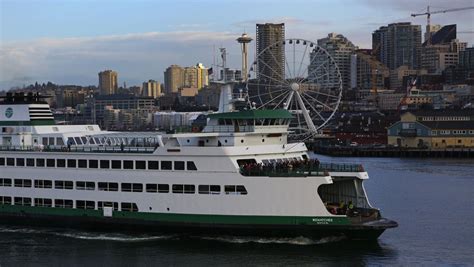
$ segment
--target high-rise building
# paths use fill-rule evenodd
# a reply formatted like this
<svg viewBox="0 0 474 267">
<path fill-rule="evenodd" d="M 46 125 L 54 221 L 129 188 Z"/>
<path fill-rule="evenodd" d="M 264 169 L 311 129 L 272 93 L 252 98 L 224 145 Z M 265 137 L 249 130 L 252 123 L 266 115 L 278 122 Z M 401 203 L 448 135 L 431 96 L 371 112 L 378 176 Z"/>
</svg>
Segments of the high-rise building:
<svg viewBox="0 0 474 267">
<path fill-rule="evenodd" d="M 421 39 L 421 25 L 412 25 L 408 22 L 402 22 L 400 23 L 395 23 L 381 27 L 372 34 L 372 49 L 376 58 L 392 70 L 405 65 L 412 69 L 420 69 Z"/>
<path fill-rule="evenodd" d="M 265 80 L 269 83 L 278 82 L 285 79 L 285 54 L 283 43 L 285 39 L 285 28 L 284 23 L 277 24 L 269 23 L 263 24 L 256 24 L 256 52 L 259 57 L 257 60 L 257 78 L 261 80 Z M 272 48 L 274 49 L 267 49 L 267 53 L 261 54 L 267 47 L 277 43 L 281 44 Z"/>
<path fill-rule="evenodd" d="M 390 75 L 389 69 L 379 61 L 372 55 L 370 50 L 361 50 L 356 51 L 351 57 L 351 88 L 356 88 L 360 90 L 364 90 L 371 91 L 376 89 L 379 91 L 386 89 Z"/>
<path fill-rule="evenodd" d="M 318 45 L 328 52 L 334 60 L 341 75 L 343 88 L 350 88 L 351 77 L 350 76 L 351 56 L 358 47 L 357 47 L 345 37 L 341 34 L 329 33 L 326 38 L 318 39 Z M 325 54 L 321 54 L 318 49 L 310 53 L 310 61 L 311 63 L 308 67 L 308 77 L 324 77 L 323 79 L 316 81 L 322 86 L 328 88 L 337 87 L 338 83 L 337 71 L 332 64 L 326 64 L 327 68 L 319 67 L 329 60 Z"/>
<path fill-rule="evenodd" d="M 472 71 L 474 70 L 474 47 L 469 47 L 471 48 L 466 48 L 465 50 L 460 52 L 459 61 L 459 66 L 462 68 L 467 70 Z"/>
<path fill-rule="evenodd" d="M 184 86 L 184 69 L 178 65 L 171 65 L 171 66 L 167 68 L 164 74 L 165 92 L 166 96 L 167 95 L 174 93 L 178 93 L 178 89 Z"/>
<path fill-rule="evenodd" d="M 430 38 L 433 35 L 438 31 L 441 29 L 441 25 L 435 24 L 436 25 L 430 24 L 428 25 L 426 25 L 426 30 L 424 36 L 424 42 L 427 42 Z"/>
<path fill-rule="evenodd" d="M 118 88 L 118 76 L 117 72 L 110 70 L 104 70 L 106 71 L 99 72 L 98 77 L 99 75 L 99 90 L 101 95 L 111 95 L 116 93 Z"/>
<path fill-rule="evenodd" d="M 157 98 L 161 96 L 162 95 L 161 84 L 158 82 L 154 80 L 150 80 L 148 81 L 143 83 L 142 92 L 142 96 Z"/>
<path fill-rule="evenodd" d="M 443 43 L 428 45 L 422 47 L 421 62 L 421 66 L 423 69 L 427 69 L 429 73 L 440 74 L 447 68 L 458 65 L 459 61 L 459 53 L 465 50 L 467 43 L 466 43 L 455 39 L 448 43 Z"/>
</svg>

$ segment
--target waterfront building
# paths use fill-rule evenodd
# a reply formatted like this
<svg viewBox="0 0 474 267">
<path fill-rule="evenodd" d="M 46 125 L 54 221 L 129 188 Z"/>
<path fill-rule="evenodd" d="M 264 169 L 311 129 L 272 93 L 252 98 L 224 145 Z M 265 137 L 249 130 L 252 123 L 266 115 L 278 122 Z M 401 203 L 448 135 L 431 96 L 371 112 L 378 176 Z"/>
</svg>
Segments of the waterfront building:
<svg viewBox="0 0 474 267">
<path fill-rule="evenodd" d="M 420 66 L 421 40 L 421 25 L 413 25 L 409 22 L 400 22 L 381 27 L 372 34 L 372 48 L 377 59 L 380 61 L 392 70 L 396 69 L 401 66 L 405 65 L 412 69 L 418 69 Z"/>
<path fill-rule="evenodd" d="M 106 71 L 99 72 L 98 77 L 99 75 L 99 91 L 101 95 L 112 95 L 117 93 L 118 85 L 118 73 L 114 71 L 110 70 L 104 70 Z"/>
<path fill-rule="evenodd" d="M 285 76 L 285 61 L 284 44 L 276 47 L 267 53 L 261 54 L 261 52 L 270 46 L 278 42 L 283 44 L 285 37 L 285 28 L 284 23 L 277 24 L 270 23 L 256 24 L 256 54 L 261 55 L 258 61 L 257 71 L 257 79 L 266 80 L 269 82 L 277 80 L 278 81 L 282 80 Z M 271 69 L 267 67 L 271 65 Z"/>
<path fill-rule="evenodd" d="M 341 34 L 333 33 L 329 33 L 327 37 L 318 40 L 318 45 L 324 49 L 330 54 L 337 66 L 341 75 L 343 88 L 351 88 L 351 55 L 359 48 Z M 319 77 L 324 76 L 326 73 L 330 76 L 326 79 L 322 79 L 320 82 L 323 87 L 328 88 L 335 87 L 338 83 L 338 79 L 336 70 L 331 69 L 317 68 L 327 61 L 327 56 L 316 51 L 312 51 L 310 54 L 310 60 L 311 64 L 307 67 L 311 77 Z M 330 63 L 328 68 L 334 68 L 334 66 Z"/>
<path fill-rule="evenodd" d="M 179 88 L 181 88 L 184 84 L 184 69 L 178 65 L 171 65 L 171 66 L 167 68 L 164 74 L 165 94 L 168 95 L 173 93 L 177 93 Z"/>
<path fill-rule="evenodd" d="M 157 98 L 161 96 L 162 95 L 161 84 L 158 82 L 154 80 L 149 80 L 148 82 L 144 82 L 143 84 L 142 91 L 142 96 L 149 97 Z"/>
<path fill-rule="evenodd" d="M 388 129 L 388 144 L 399 147 L 418 148 L 474 148 L 474 109 L 461 109 L 459 110 L 421 110 L 405 112 L 401 116 L 400 121 L 392 125 Z"/>
</svg>

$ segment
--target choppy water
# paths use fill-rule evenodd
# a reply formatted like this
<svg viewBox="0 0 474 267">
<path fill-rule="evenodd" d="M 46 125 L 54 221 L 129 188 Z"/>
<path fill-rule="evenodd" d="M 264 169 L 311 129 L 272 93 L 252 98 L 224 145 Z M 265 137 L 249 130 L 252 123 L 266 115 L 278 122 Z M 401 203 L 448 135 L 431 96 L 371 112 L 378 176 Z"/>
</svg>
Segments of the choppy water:
<svg viewBox="0 0 474 267">
<path fill-rule="evenodd" d="M 444 265 L 474 266 L 474 159 L 404 159 L 382 158 L 337 158 L 319 157 L 325 161 L 342 162 L 362 162 L 372 178 L 364 184 L 373 205 L 382 209 L 382 213 L 385 217 L 396 220 L 400 226 L 385 232 L 377 242 L 370 243 L 352 242 L 339 238 L 327 238 L 315 240 L 301 237 L 295 238 L 266 238 L 250 237 L 246 238 L 229 236 L 213 237 L 185 237 L 173 235 L 104 233 L 50 228 L 36 228 L 0 227 L 0 266 L 38 265 L 49 266 L 90 266 L 113 265 L 127 266 L 146 265 L 329 265 L 357 266 L 362 265 Z"/>
</svg>

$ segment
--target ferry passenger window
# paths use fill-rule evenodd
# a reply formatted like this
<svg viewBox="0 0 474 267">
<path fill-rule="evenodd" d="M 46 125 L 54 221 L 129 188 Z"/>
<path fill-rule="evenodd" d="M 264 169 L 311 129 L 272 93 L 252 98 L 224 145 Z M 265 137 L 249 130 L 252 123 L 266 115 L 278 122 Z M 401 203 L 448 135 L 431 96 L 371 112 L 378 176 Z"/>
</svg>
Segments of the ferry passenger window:
<svg viewBox="0 0 474 267">
<path fill-rule="evenodd" d="M 113 207 L 114 212 L 115 211 L 118 211 L 118 203 L 116 202 L 111 202 L 99 201 L 98 204 L 98 209 L 101 210 L 104 208 L 102 207 Z"/>
<path fill-rule="evenodd" d="M 183 194 L 194 194 L 195 192 L 195 185 L 191 185 L 187 184 L 183 185 L 184 184 L 176 184 L 172 185 L 172 192 L 174 193 Z"/>
<path fill-rule="evenodd" d="M 19 166 L 25 166 L 25 162 L 24 158 L 16 158 L 16 164 L 17 168 Z"/>
<path fill-rule="evenodd" d="M 185 166 L 184 161 L 175 161 L 174 164 L 174 169 L 177 170 L 184 170 L 185 168 Z"/>
<path fill-rule="evenodd" d="M 109 160 L 100 160 L 100 168 L 103 169 L 108 169 L 110 168 L 110 164 Z"/>
<path fill-rule="evenodd" d="M 80 138 L 78 137 L 74 137 L 74 141 L 75 140 L 77 145 L 82 145 L 82 142 Z"/>
<path fill-rule="evenodd" d="M 134 203 L 121 203 L 121 209 L 122 211 L 137 212 L 138 210 L 138 208 L 136 204 Z"/>
<path fill-rule="evenodd" d="M 164 170 L 171 170 L 172 168 L 172 162 L 170 161 L 162 161 L 161 164 L 161 169 Z"/>
<path fill-rule="evenodd" d="M 99 181 L 98 186 L 99 191 L 118 191 L 118 183 L 110 183 L 104 182 L 100 182 Z"/>
<path fill-rule="evenodd" d="M 197 168 L 194 162 L 190 161 L 187 161 L 187 170 L 191 170 L 196 171 L 197 169 Z"/>
<path fill-rule="evenodd" d="M 95 145 L 95 142 L 93 138 L 89 138 L 89 144 Z"/>
<path fill-rule="evenodd" d="M 61 137 L 57 137 L 56 140 L 56 145 L 60 146 L 64 146 L 64 142 L 62 138 Z"/>
<path fill-rule="evenodd" d="M 248 164 L 256 164 L 256 160 L 254 159 L 239 159 L 238 161 L 237 159 L 237 163 L 240 167 L 241 166 Z"/>
<path fill-rule="evenodd" d="M 54 145 L 54 139 L 56 138 L 52 137 L 49 137 L 49 141 L 48 144 L 50 145 Z"/>
<path fill-rule="evenodd" d="M 76 168 L 77 163 L 75 159 L 68 159 L 67 162 L 67 167 L 70 168 Z"/>
<path fill-rule="evenodd" d="M 218 185 L 199 185 L 198 190 L 200 195 L 201 194 L 213 194 L 215 195 L 220 194 L 220 186 Z"/>
<path fill-rule="evenodd" d="M 77 181 L 76 184 L 76 190 L 95 190 L 95 183 L 93 182 Z"/>
<path fill-rule="evenodd" d="M 59 181 L 55 181 L 55 189 L 63 189 L 72 190 L 73 188 L 73 182 L 71 181 L 65 181 L 57 180 Z"/>
<path fill-rule="evenodd" d="M 130 183 L 122 183 L 121 186 L 121 191 L 124 192 L 131 192 L 132 190 L 132 184 Z"/>
<path fill-rule="evenodd" d="M 54 204 L 55 202 L 55 207 L 62 208 L 73 208 L 73 201 L 71 200 L 59 199 L 55 199 Z"/>
<path fill-rule="evenodd" d="M 13 158 L 7 158 L 7 166 L 14 166 L 15 164 L 15 159 Z"/>
<path fill-rule="evenodd" d="M 247 195 L 247 191 L 243 185 L 225 185 L 224 190 L 225 190 L 225 194 L 236 195 Z"/>
<path fill-rule="evenodd" d="M 87 160 L 83 159 L 79 159 L 78 162 L 78 167 L 81 168 L 87 168 Z"/>
<path fill-rule="evenodd" d="M 158 170 L 159 168 L 159 162 L 157 161 L 148 161 L 148 168 L 149 170 L 153 169 L 154 170 Z"/>
<path fill-rule="evenodd" d="M 158 185 L 156 184 L 146 184 L 146 192 L 150 193 L 154 193 L 158 192 Z"/>
<path fill-rule="evenodd" d="M 0 204 L 7 205 L 11 205 L 12 202 L 11 197 L 5 196 L 0 196 Z"/>
<path fill-rule="evenodd" d="M 32 202 L 31 198 L 17 197 L 15 197 L 14 200 L 14 205 L 27 206 L 31 206 Z"/>
<path fill-rule="evenodd" d="M 98 160 L 89 160 L 89 168 L 98 168 Z"/>
<path fill-rule="evenodd" d="M 194 194 L 195 192 L 195 185 L 184 185 L 184 193 L 187 194 Z"/>
<path fill-rule="evenodd" d="M 17 187 L 32 187 L 32 183 L 31 180 L 25 179 L 14 179 L 14 186 Z"/>
<path fill-rule="evenodd" d="M 55 167 L 55 159 L 46 159 L 46 166 L 49 167 Z"/>
<path fill-rule="evenodd" d="M 36 167 L 44 167 L 44 159 L 36 159 Z"/>
<path fill-rule="evenodd" d="M 65 167 L 66 164 L 66 160 L 64 159 L 57 159 L 57 167 Z"/>
<path fill-rule="evenodd" d="M 52 188 L 52 181 L 50 180 L 35 180 L 34 183 L 34 187 L 37 188 Z"/>
<path fill-rule="evenodd" d="M 27 158 L 26 161 L 26 165 L 29 166 L 33 166 L 33 167 L 35 166 L 35 162 L 33 158 Z"/>
<path fill-rule="evenodd" d="M 5 186 L 3 187 L 10 186 L 8 187 L 12 186 L 12 179 L 6 178 L 0 178 L 0 186 Z"/>
<path fill-rule="evenodd" d="M 42 144 L 45 146 L 49 145 L 48 144 L 48 138 L 47 137 L 43 137 L 42 140 Z"/>
<path fill-rule="evenodd" d="M 81 140 L 84 145 L 88 144 L 87 143 L 87 138 L 85 137 L 81 137 Z"/>
<path fill-rule="evenodd" d="M 169 185 L 167 184 L 158 184 L 158 193 L 169 193 Z"/>
<path fill-rule="evenodd" d="M 76 202 L 76 209 L 95 209 L 95 203 L 94 201 L 78 200 Z"/>
<path fill-rule="evenodd" d="M 135 168 L 138 169 L 146 169 L 146 162 L 144 161 L 135 161 Z"/>
<path fill-rule="evenodd" d="M 68 137 L 68 142 L 67 140 L 68 144 L 72 145 L 76 145 L 76 144 L 73 138 L 72 137 Z"/>
<path fill-rule="evenodd" d="M 34 206 L 43 207 L 52 207 L 52 199 L 39 198 L 35 198 L 34 201 Z"/>
<path fill-rule="evenodd" d="M 0 158 L 0 166 L 4 166 L 5 164 L 5 158 Z"/>
<path fill-rule="evenodd" d="M 173 193 L 177 193 L 182 194 L 184 190 L 184 185 L 180 184 L 173 184 L 172 187 L 172 191 Z"/>
<path fill-rule="evenodd" d="M 133 161 L 129 160 L 124 160 L 123 163 L 123 168 L 126 169 L 133 169 Z"/>
<path fill-rule="evenodd" d="M 121 161 L 119 160 L 112 160 L 112 169 L 121 169 L 122 167 Z"/>
</svg>

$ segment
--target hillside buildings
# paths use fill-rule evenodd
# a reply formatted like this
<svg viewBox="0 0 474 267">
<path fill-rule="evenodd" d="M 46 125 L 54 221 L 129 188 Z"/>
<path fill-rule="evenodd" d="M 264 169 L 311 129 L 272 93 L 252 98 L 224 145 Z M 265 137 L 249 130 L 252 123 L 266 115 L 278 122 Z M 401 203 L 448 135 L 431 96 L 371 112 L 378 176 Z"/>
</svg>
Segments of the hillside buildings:
<svg viewBox="0 0 474 267">
<path fill-rule="evenodd" d="M 112 95 L 117 93 L 118 85 L 118 73 L 114 71 L 110 70 L 104 70 L 106 71 L 99 72 L 98 77 L 99 75 L 99 91 L 101 95 Z"/>
</svg>

